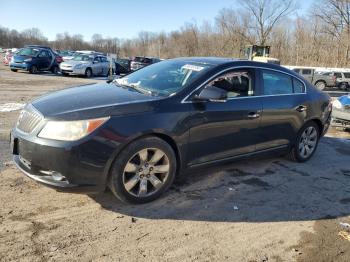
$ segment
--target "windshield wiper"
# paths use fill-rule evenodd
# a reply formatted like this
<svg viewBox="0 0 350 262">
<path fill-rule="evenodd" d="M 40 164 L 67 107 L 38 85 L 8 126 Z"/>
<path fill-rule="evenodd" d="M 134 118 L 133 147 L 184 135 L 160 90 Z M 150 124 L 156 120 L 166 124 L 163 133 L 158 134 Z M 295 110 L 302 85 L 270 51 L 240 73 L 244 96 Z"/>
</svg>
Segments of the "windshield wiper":
<svg viewBox="0 0 350 262">
<path fill-rule="evenodd" d="M 137 92 L 148 95 L 154 95 L 153 92 L 141 88 L 136 85 L 132 84 L 124 84 L 123 82 L 123 84 L 116 82 L 118 81 L 113 81 L 116 85 L 126 88 L 130 88 L 137 91 Z"/>
</svg>

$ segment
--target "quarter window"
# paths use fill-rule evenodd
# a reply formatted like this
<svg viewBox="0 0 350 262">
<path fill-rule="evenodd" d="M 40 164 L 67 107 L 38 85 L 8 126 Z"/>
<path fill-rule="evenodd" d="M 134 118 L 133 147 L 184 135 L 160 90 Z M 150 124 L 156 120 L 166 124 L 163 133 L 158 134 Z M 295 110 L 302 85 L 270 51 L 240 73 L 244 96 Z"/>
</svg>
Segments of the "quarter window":
<svg viewBox="0 0 350 262">
<path fill-rule="evenodd" d="M 292 94 L 293 92 L 293 85 L 291 76 L 281 73 L 271 71 L 263 70 L 262 72 L 263 78 L 264 94 L 267 95 Z"/>
<path fill-rule="evenodd" d="M 294 93 L 303 93 L 304 91 L 304 84 L 302 82 L 295 78 L 293 78 L 293 83 Z"/>
<path fill-rule="evenodd" d="M 239 97 L 254 96 L 253 77 L 251 70 L 237 70 L 225 73 L 211 81 L 208 85 L 210 86 L 214 86 L 221 89 L 226 90 L 228 98 Z"/>
</svg>

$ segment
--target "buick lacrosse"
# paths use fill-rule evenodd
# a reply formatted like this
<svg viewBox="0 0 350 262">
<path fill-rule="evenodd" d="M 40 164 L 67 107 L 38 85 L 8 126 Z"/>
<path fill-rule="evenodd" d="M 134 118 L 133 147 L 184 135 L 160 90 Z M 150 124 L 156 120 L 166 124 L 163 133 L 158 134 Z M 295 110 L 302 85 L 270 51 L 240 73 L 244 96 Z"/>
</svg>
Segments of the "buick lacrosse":
<svg viewBox="0 0 350 262">
<path fill-rule="evenodd" d="M 126 202 L 143 203 L 156 199 L 167 190 L 177 176 L 201 166 L 219 164 L 249 156 L 265 153 L 287 153 L 294 161 L 303 162 L 309 160 L 315 152 L 320 138 L 324 135 L 329 125 L 332 106 L 328 95 L 318 90 L 299 75 L 278 65 L 222 58 L 177 58 L 156 63 L 108 83 L 80 86 L 51 93 L 38 98 L 27 105 L 20 114 L 18 121 L 11 134 L 11 142 L 14 160 L 18 168 L 30 178 L 59 190 L 78 192 L 101 192 L 108 186 L 115 196 Z"/>
</svg>

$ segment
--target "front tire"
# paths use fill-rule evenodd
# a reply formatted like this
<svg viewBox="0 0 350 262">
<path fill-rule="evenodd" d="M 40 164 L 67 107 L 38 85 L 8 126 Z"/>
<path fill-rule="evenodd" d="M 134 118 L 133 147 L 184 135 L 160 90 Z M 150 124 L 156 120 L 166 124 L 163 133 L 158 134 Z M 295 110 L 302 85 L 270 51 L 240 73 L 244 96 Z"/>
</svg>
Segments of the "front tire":
<svg viewBox="0 0 350 262">
<path fill-rule="evenodd" d="M 317 148 L 320 136 L 320 131 L 318 125 L 314 122 L 313 121 L 305 124 L 300 130 L 297 136 L 296 142 L 295 143 L 289 155 L 292 160 L 299 162 L 305 162 L 309 160 L 313 155 L 315 152 Z"/>
<path fill-rule="evenodd" d="M 38 72 L 38 68 L 34 65 L 30 67 L 29 73 L 32 74 L 36 74 Z"/>
<path fill-rule="evenodd" d="M 149 202 L 156 199 L 168 189 L 174 180 L 177 166 L 175 153 L 170 145 L 160 138 L 154 137 L 147 137 L 133 142 L 124 149 L 117 157 L 112 167 L 109 182 L 109 186 L 114 195 L 124 202 L 139 204 Z"/>
<path fill-rule="evenodd" d="M 9 69 L 13 72 L 17 72 L 17 69 Z"/>
<path fill-rule="evenodd" d="M 323 90 L 326 88 L 326 82 L 322 81 L 317 81 L 315 84 L 315 85 L 318 89 L 322 91 Z"/>
<path fill-rule="evenodd" d="M 92 75 L 92 70 L 89 68 L 87 68 L 85 72 L 85 77 L 88 78 L 92 77 L 93 73 Z"/>
</svg>

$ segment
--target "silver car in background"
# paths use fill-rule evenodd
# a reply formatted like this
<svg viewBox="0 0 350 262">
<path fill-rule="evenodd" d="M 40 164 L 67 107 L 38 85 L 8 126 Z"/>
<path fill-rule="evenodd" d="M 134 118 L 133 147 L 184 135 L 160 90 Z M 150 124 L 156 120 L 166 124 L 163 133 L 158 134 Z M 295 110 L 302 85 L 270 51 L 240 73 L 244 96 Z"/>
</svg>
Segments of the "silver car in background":
<svg viewBox="0 0 350 262">
<path fill-rule="evenodd" d="M 83 75 L 88 78 L 94 76 L 108 76 L 110 73 L 110 68 L 111 64 L 108 60 L 106 56 L 93 54 L 79 54 L 75 56 L 71 60 L 65 61 L 60 64 L 60 68 L 62 75 Z M 115 66 L 112 62 L 112 75 L 115 71 Z"/>
</svg>

